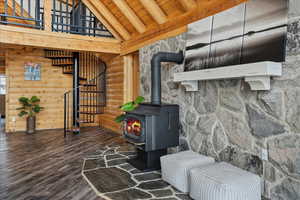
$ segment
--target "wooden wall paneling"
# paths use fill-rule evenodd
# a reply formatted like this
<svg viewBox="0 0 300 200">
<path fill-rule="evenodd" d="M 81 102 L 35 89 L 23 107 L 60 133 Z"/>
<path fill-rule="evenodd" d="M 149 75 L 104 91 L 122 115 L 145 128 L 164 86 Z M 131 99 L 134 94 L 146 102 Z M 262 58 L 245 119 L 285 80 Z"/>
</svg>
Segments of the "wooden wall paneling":
<svg viewBox="0 0 300 200">
<path fill-rule="evenodd" d="M 45 107 L 45 110 L 38 114 L 37 119 L 37 130 L 46 129 L 50 129 L 63 128 L 63 105 L 64 107 L 63 98 L 63 94 L 72 88 L 72 77 L 69 75 L 64 75 L 61 68 L 52 66 L 51 60 L 44 58 L 44 51 L 41 49 L 34 49 L 26 48 L 28 49 L 16 50 L 8 50 L 7 55 L 6 70 L 6 74 L 8 78 L 6 108 L 7 121 L 6 126 L 6 132 L 24 131 L 26 126 L 26 120 L 17 116 L 18 112 L 16 109 L 19 105 L 18 98 L 22 96 L 30 97 L 35 95 L 41 98 L 41 106 Z M 29 62 L 41 64 L 41 81 L 24 81 L 24 65 Z M 14 123 L 13 118 L 17 119 Z"/>
<path fill-rule="evenodd" d="M 140 0 L 140 1 L 148 12 L 158 24 L 162 24 L 166 22 L 167 21 L 167 17 L 163 10 L 159 7 L 155 0 Z"/>
<path fill-rule="evenodd" d="M 52 10 L 51 12 L 52 8 L 52 0 L 44 0 L 44 30 L 47 31 L 52 31 Z"/>
<path fill-rule="evenodd" d="M 121 131 L 120 126 L 121 125 L 115 122 L 114 123 L 114 118 L 122 113 L 119 108 L 119 106 L 123 104 L 123 87 L 124 87 L 123 83 L 124 71 L 123 73 L 124 68 L 123 66 L 124 60 L 121 56 L 117 56 L 106 62 L 107 66 L 107 76 L 106 80 L 107 94 L 107 104 L 105 108 L 104 109 L 104 114 L 99 115 L 99 125 L 103 127 L 107 128 L 120 133 Z"/>
<path fill-rule="evenodd" d="M 0 66 L 0 74 L 5 74 L 5 66 Z"/>
<path fill-rule="evenodd" d="M 5 74 L 5 51 L 4 50 L 0 50 L 0 74 Z M 2 46 L 1 44 L 0 48 Z"/>
<path fill-rule="evenodd" d="M 145 24 L 141 21 L 141 20 L 127 3 L 125 0 L 113 0 L 113 1 L 116 5 L 131 23 L 136 29 L 139 33 L 141 33 L 145 32 L 146 28 Z"/>
</svg>

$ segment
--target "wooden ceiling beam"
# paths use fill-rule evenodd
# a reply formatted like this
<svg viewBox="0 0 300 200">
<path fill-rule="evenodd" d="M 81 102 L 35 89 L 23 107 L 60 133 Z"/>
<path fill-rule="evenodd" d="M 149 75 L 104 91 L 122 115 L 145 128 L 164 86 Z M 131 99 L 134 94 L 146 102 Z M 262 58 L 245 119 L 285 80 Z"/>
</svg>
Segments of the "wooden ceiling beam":
<svg viewBox="0 0 300 200">
<path fill-rule="evenodd" d="M 181 4 L 185 11 L 188 11 L 196 8 L 197 6 L 197 4 L 195 0 L 178 0 L 180 4 Z"/>
<path fill-rule="evenodd" d="M 121 45 L 121 54 L 124 55 L 135 51 L 144 46 L 152 43 L 158 40 L 166 38 L 167 36 L 179 34 L 184 30 L 184 27 L 189 24 L 198 20 L 211 16 L 240 4 L 248 0 L 205 0 L 207 1 L 201 0 L 197 0 L 197 4 L 196 8 L 184 14 L 174 18 L 170 20 L 163 24 L 158 25 L 150 29 L 150 27 L 145 33 L 135 36 L 132 40 L 124 41 Z"/>
<path fill-rule="evenodd" d="M 58 33 L 39 30 L 9 26 L 4 25 L 0 25 L 0 44 L 13 45 L 19 45 L 36 47 L 43 48 L 58 49 L 76 51 L 84 51 L 104 53 L 120 54 L 120 41 L 110 38 L 92 37 L 77 35 L 62 33 Z"/>
<path fill-rule="evenodd" d="M 165 13 L 164 12 L 155 1 L 156 0 L 140 0 L 141 3 L 148 12 L 158 24 L 162 24 L 166 22 L 167 21 L 167 17 Z"/>
<path fill-rule="evenodd" d="M 91 4 L 89 0 L 82 0 L 82 1 L 85 5 L 95 16 L 107 29 L 114 37 L 116 39 L 122 41 L 123 39 L 120 35 L 110 24 L 99 12 L 97 9 L 98 8 L 95 8 L 93 4 Z"/>
<path fill-rule="evenodd" d="M 130 7 L 126 1 L 124 0 L 113 0 L 114 4 L 119 8 L 122 13 L 129 21 L 135 28 L 139 33 L 142 33 L 146 31 L 146 27 L 142 21 L 141 20 Z"/>
<path fill-rule="evenodd" d="M 130 33 L 125 29 L 125 28 L 116 18 L 109 10 L 101 1 L 102 0 L 88 0 L 99 12 L 105 18 L 107 22 L 109 22 L 112 27 L 121 35 L 124 40 L 129 40 L 131 37 Z"/>
</svg>

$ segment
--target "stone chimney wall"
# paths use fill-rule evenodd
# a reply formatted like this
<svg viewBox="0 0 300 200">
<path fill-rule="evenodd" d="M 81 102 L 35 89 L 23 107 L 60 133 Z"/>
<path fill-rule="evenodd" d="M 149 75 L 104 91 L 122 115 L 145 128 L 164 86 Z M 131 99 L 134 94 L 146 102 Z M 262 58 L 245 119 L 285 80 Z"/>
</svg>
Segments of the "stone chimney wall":
<svg viewBox="0 0 300 200">
<path fill-rule="evenodd" d="M 199 82 L 200 90 L 196 92 L 186 92 L 184 88 L 172 81 L 173 73 L 183 71 L 183 65 L 165 64 L 162 70 L 162 102 L 180 104 L 180 117 L 182 129 L 179 150 L 191 149 L 202 154 L 211 156 L 220 161 L 224 161 L 257 174 L 262 178 L 263 195 L 266 199 L 279 200 L 300 199 L 300 0 L 290 0 L 288 34 L 286 61 L 283 65 L 283 76 L 272 79 L 271 84 L 272 90 L 263 92 L 251 91 L 248 84 L 241 80 L 205 81 Z M 177 52 L 185 49 L 186 41 L 186 36 L 183 34 L 176 37 L 160 41 L 140 49 L 140 75 L 141 85 L 140 94 L 149 101 L 151 88 L 150 61 L 153 55 L 158 51 Z M 261 155 L 263 150 L 267 150 L 269 156 L 268 161 L 262 160 Z"/>
</svg>

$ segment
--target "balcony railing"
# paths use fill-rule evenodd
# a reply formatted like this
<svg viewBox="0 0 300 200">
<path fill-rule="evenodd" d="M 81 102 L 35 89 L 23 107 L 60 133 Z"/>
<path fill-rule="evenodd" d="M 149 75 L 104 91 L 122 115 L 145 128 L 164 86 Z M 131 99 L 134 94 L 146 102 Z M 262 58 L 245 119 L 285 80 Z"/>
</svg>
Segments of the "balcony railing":
<svg viewBox="0 0 300 200">
<path fill-rule="evenodd" d="M 43 2 L 39 0 L 3 0 L 5 1 L 0 1 L 0 24 L 19 26 L 34 28 L 38 29 L 42 29 L 42 17 L 41 10 L 43 6 L 42 4 Z"/>
<path fill-rule="evenodd" d="M 51 30 L 55 32 L 62 32 L 67 33 L 84 35 L 98 37 L 112 37 L 112 35 L 104 26 L 83 3 L 79 0 L 52 0 L 51 19 Z M 26 27 L 37 29 L 44 29 L 44 18 L 45 20 L 44 11 L 44 0 L 0 0 L 0 24 L 17 26 Z"/>
<path fill-rule="evenodd" d="M 52 13 L 52 31 L 61 32 L 92 36 L 111 37 L 113 36 L 109 32 L 97 18 L 93 14 L 81 1 L 75 0 L 65 0 L 63 3 L 62 0 L 53 0 Z"/>
</svg>

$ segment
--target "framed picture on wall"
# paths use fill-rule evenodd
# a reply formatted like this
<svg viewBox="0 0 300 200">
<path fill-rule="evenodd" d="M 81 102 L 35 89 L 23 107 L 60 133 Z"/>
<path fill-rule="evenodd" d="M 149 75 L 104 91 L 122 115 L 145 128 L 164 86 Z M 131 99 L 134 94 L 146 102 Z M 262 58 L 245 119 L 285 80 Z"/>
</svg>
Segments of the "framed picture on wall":
<svg viewBox="0 0 300 200">
<path fill-rule="evenodd" d="M 24 67 L 25 73 L 24 71 L 24 76 L 25 80 L 37 81 L 41 80 L 41 66 L 40 64 L 30 63 L 26 63 Z"/>
</svg>

